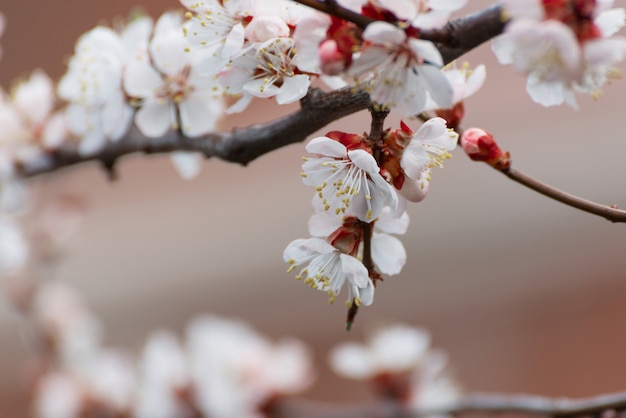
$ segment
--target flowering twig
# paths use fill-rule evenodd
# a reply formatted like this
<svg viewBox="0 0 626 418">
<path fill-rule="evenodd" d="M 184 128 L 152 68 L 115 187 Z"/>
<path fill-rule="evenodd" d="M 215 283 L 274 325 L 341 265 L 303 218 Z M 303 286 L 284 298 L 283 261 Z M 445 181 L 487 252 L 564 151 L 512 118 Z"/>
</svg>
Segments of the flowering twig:
<svg viewBox="0 0 626 418">
<path fill-rule="evenodd" d="M 626 222 L 626 211 L 618 209 L 614 206 L 606 206 L 578 197 L 555 188 L 531 177 L 511 167 L 499 170 L 511 179 L 543 195 L 567 205 L 592 214 L 600 216 L 612 222 Z"/>
<path fill-rule="evenodd" d="M 462 133 L 460 142 L 463 149 L 472 160 L 484 162 L 513 180 L 543 195 L 567 205 L 586 212 L 603 217 L 612 222 L 626 222 L 626 211 L 617 209 L 615 205 L 609 206 L 602 205 L 567 193 L 548 185 L 525 174 L 513 168 L 510 153 L 502 151 L 491 133 L 479 128 L 470 128 Z"/>
<path fill-rule="evenodd" d="M 310 134 L 336 120 L 367 108 L 369 104 L 369 95 L 360 89 L 344 88 L 327 94 L 313 88 L 301 102 L 301 109 L 291 114 L 270 122 L 241 129 L 236 129 L 229 133 L 216 133 L 194 138 L 182 137 L 176 132 L 170 132 L 159 138 L 147 138 L 135 129 L 117 142 L 108 143 L 105 148 L 95 154 L 84 156 L 79 153 L 77 143 L 66 142 L 46 159 L 17 167 L 19 174 L 24 177 L 40 175 L 85 162 L 100 161 L 110 172 L 119 158 L 132 153 L 167 153 L 177 151 L 195 151 L 204 154 L 207 158 L 216 157 L 226 161 L 238 163 L 245 165 L 260 156 L 287 145 L 305 140 Z M 448 39 L 453 48 L 441 47 L 444 62 L 448 63 L 489 39 L 499 35 L 503 29 L 500 6 L 492 6 L 480 12 L 455 20 L 435 35 L 436 39 Z M 327 3 L 310 0 L 313 3 L 321 5 Z M 444 36 L 445 31 L 450 31 L 449 35 Z"/>
<path fill-rule="evenodd" d="M 419 38 L 434 42 L 440 50 L 445 62 L 449 62 L 502 32 L 507 22 L 507 18 L 503 13 L 501 5 L 495 4 L 483 10 L 467 16 L 463 18 L 450 21 L 442 28 L 419 30 Z M 328 14 L 351 22 L 363 29 L 369 24 L 376 21 L 375 19 L 356 13 L 333 2 L 314 0 L 294 0 L 298 2 Z"/>
</svg>

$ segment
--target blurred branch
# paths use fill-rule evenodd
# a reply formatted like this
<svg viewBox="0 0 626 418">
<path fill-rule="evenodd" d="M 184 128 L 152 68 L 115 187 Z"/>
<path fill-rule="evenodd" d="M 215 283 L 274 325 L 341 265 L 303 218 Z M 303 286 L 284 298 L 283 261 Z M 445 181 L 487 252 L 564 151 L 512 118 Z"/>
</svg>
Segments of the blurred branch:
<svg viewBox="0 0 626 418">
<path fill-rule="evenodd" d="M 279 417 L 318 418 L 381 418 L 445 416 L 507 414 L 541 416 L 559 418 L 594 417 L 610 418 L 617 417 L 620 412 L 626 410 L 626 392 L 579 399 L 561 398 L 554 398 L 532 395 L 516 395 L 480 394 L 468 395 L 456 404 L 448 407 L 432 408 L 411 411 L 389 404 L 329 405 L 331 404 L 301 400 L 289 400 L 280 403 L 275 411 Z"/>
<path fill-rule="evenodd" d="M 175 131 L 158 138 L 147 138 L 134 129 L 119 141 L 108 143 L 104 149 L 94 155 L 84 156 L 79 154 L 77 143 L 66 143 L 50 154 L 46 161 L 18 166 L 17 171 L 23 178 L 40 175 L 85 162 L 100 161 L 106 169 L 112 172 L 117 161 L 123 156 L 134 153 L 167 153 L 177 151 L 193 151 L 203 153 L 207 158 L 214 157 L 244 165 L 265 154 L 287 145 L 303 141 L 311 134 L 338 119 L 367 108 L 369 104 L 369 96 L 363 90 L 350 87 L 327 93 L 314 89 L 301 101 L 301 107 L 298 111 L 274 121 L 245 128 L 236 128 L 229 133 L 217 133 L 195 138 L 184 137 Z M 444 41 L 453 47 L 441 47 L 445 62 L 448 63 L 489 39 L 500 34 L 504 26 L 501 17 L 501 7 L 493 6 L 480 12 L 452 21 L 444 28 L 437 31 L 424 31 L 424 37 L 429 36 L 435 40 Z"/>
<path fill-rule="evenodd" d="M 500 171 L 512 180 L 525 186 L 541 194 L 564 204 L 575 208 L 604 218 L 612 222 L 626 222 L 626 211 L 618 209 L 616 206 L 606 206 L 578 197 L 555 188 L 531 177 L 511 167 L 498 171 Z"/>
</svg>

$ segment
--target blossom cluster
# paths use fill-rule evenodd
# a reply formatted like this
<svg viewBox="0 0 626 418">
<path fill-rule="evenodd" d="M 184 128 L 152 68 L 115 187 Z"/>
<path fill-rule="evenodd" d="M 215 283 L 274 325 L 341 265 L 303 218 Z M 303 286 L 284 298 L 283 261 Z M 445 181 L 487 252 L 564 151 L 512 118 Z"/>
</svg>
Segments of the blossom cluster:
<svg viewBox="0 0 626 418">
<path fill-rule="evenodd" d="M 366 345 L 354 342 L 342 343 L 334 348 L 329 357 L 330 366 L 337 374 L 350 379 L 371 381 L 379 395 L 389 400 L 394 400 L 405 406 L 410 410 L 429 410 L 446 407 L 458 401 L 461 396 L 461 390 L 450 370 L 446 354 L 442 350 L 430 348 L 431 337 L 425 329 L 398 324 L 377 330 L 371 337 Z"/>
<path fill-rule="evenodd" d="M 602 94 L 602 88 L 606 83 L 619 76 L 618 64 L 626 57 L 626 38 L 614 36 L 626 23 L 626 12 L 624 8 L 612 8 L 614 0 L 549 1 L 545 0 L 506 0 L 504 6 L 513 19 L 502 36 L 494 40 L 493 49 L 499 61 L 503 64 L 512 64 L 516 71 L 528 74 L 526 89 L 533 100 L 545 106 L 559 105 L 565 102 L 576 109 L 577 103 L 573 93 L 577 91 L 597 97 Z"/>
<path fill-rule="evenodd" d="M 405 234 L 409 220 L 405 209 L 407 201 L 419 202 L 424 199 L 428 191 L 432 168 L 442 165 L 456 146 L 458 134 L 447 128 L 445 119 L 437 117 L 426 121 L 415 133 L 403 122 L 400 129 L 386 131 L 379 142 L 366 136 L 335 131 L 313 139 L 306 145 L 306 150 L 315 156 L 306 158 L 302 167 L 303 182 L 316 188 L 313 204 L 317 211 L 309 223 L 309 231 L 313 238 L 295 240 L 288 245 L 284 252 L 284 260 L 290 265 L 289 271 L 302 267 L 296 276 L 311 287 L 328 293 L 330 303 L 335 301 L 341 289 L 347 281 L 348 293 L 347 306 L 369 306 L 373 301 L 375 287 L 381 273 L 390 275 L 399 274 L 406 261 L 406 253 L 400 241 L 389 234 Z"/>
</svg>

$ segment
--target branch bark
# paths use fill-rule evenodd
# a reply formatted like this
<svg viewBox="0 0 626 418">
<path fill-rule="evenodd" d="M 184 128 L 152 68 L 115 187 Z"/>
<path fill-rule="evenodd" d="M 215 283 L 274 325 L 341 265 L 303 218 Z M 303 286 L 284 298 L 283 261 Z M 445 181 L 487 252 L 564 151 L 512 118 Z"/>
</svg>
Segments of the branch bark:
<svg viewBox="0 0 626 418">
<path fill-rule="evenodd" d="M 301 108 L 297 111 L 274 121 L 245 128 L 236 128 L 229 133 L 216 133 L 196 138 L 186 138 L 174 131 L 158 138 L 147 138 L 134 128 L 123 138 L 116 142 L 108 143 L 104 149 L 94 155 L 84 156 L 79 154 L 75 143 L 66 143 L 50 154 L 45 160 L 19 166 L 16 170 L 21 177 L 30 177 L 52 172 L 84 162 L 99 161 L 110 171 L 121 157 L 135 153 L 167 153 L 177 151 L 193 151 L 200 152 L 208 158 L 215 157 L 244 165 L 265 154 L 287 145 L 303 141 L 311 134 L 317 130 L 336 120 L 367 108 L 369 104 L 369 97 L 363 90 L 352 87 L 326 93 L 313 89 L 301 102 Z M 446 64 L 484 42 L 500 34 L 504 27 L 501 17 L 501 6 L 492 6 L 482 11 L 451 22 L 445 28 L 427 35 L 452 46 L 441 47 Z"/>
<path fill-rule="evenodd" d="M 276 412 L 279 417 L 297 416 L 299 418 L 360 418 L 368 417 L 385 418 L 407 417 L 422 418 L 433 416 L 488 415 L 508 414 L 562 418 L 567 418 L 603 416 L 610 417 L 626 410 L 626 392 L 577 399 L 563 398 L 552 398 L 534 395 L 518 395 L 478 394 L 468 395 L 456 404 L 445 407 L 416 410 L 410 410 L 390 403 L 339 405 L 300 400 L 287 400 L 277 406 Z"/>
<path fill-rule="evenodd" d="M 531 177 L 511 167 L 498 171 L 500 171 L 510 179 L 531 189 L 541 194 L 564 204 L 575 208 L 604 218 L 615 223 L 622 222 L 626 222 L 626 211 L 618 209 L 613 206 L 606 206 L 584 199 L 557 189 Z"/>
</svg>

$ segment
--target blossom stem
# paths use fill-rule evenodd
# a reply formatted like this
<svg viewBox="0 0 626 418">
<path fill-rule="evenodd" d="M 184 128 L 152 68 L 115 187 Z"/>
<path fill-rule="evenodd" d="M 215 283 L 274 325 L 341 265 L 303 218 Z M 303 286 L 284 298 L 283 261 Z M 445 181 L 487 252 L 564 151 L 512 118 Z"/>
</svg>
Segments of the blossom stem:
<svg viewBox="0 0 626 418">
<path fill-rule="evenodd" d="M 346 331 L 350 331 L 354 323 L 359 307 L 356 303 L 357 302 L 353 301 L 347 312 L 346 327 Z"/>
<path fill-rule="evenodd" d="M 564 204 L 575 208 L 604 218 L 612 222 L 626 222 L 626 211 L 618 209 L 613 205 L 609 206 L 603 205 L 578 197 L 555 188 L 531 177 L 511 167 L 499 170 L 511 179 L 541 194 Z"/>
</svg>

